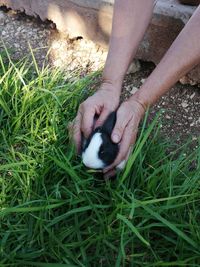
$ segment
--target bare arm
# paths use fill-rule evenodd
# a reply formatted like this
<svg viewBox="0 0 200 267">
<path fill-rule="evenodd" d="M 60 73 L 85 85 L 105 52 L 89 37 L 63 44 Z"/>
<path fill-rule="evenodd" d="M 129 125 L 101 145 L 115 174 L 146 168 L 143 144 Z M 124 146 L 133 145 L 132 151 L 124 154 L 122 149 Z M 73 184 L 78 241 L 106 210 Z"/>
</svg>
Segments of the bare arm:
<svg viewBox="0 0 200 267">
<path fill-rule="evenodd" d="M 200 7 L 198 7 L 184 28 L 173 43 L 172 45 L 155 69 L 140 89 L 133 98 L 138 98 L 145 107 L 149 106 L 156 102 L 159 98 L 161 96 L 166 92 L 184 75 L 191 69 L 200 62 Z"/>
<path fill-rule="evenodd" d="M 139 44 L 146 30 L 152 15 L 155 0 L 123 0 L 115 0 L 114 9 L 112 33 L 111 32 L 109 50 L 103 73 L 103 82 L 99 90 L 80 105 L 78 113 L 73 126 L 73 136 L 78 150 L 80 150 L 81 136 L 82 131 L 86 138 L 92 130 L 93 123 L 95 114 L 99 114 L 99 118 L 96 123 L 96 126 L 101 125 L 110 112 L 117 109 L 119 101 L 123 79 L 129 65 L 136 52 Z"/>
<path fill-rule="evenodd" d="M 172 45 L 155 69 L 142 86 L 129 100 L 123 103 L 118 110 L 117 121 L 112 134 L 113 141 L 117 142 L 121 141 L 120 150 L 117 158 L 114 163 L 105 170 L 105 172 L 112 172 L 112 168 L 119 164 L 122 160 L 127 159 L 130 146 L 135 142 L 138 125 L 144 113 L 145 108 L 152 105 L 154 103 L 165 93 L 185 74 L 192 68 L 200 62 L 200 8 L 199 6 L 184 28 L 173 43 Z"/>
<path fill-rule="evenodd" d="M 121 89 L 122 83 L 127 70 L 135 54 L 147 28 L 151 19 L 154 6 L 156 1 L 152 0 L 139 0 L 127 0 L 123 1 L 119 0 L 115 0 L 114 9 L 112 29 L 110 40 L 109 50 L 103 73 L 103 81 L 107 81 L 111 83 Z"/>
</svg>

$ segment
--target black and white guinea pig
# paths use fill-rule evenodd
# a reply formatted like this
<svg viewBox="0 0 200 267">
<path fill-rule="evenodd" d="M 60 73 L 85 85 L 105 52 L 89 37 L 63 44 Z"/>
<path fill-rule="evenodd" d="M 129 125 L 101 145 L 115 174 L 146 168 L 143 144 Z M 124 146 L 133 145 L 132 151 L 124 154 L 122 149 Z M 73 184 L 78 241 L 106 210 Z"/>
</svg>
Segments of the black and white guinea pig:
<svg viewBox="0 0 200 267">
<path fill-rule="evenodd" d="M 94 169 L 102 169 L 113 163 L 116 158 L 119 151 L 119 144 L 112 142 L 111 138 L 111 134 L 113 129 L 116 122 L 116 111 L 110 113 L 103 125 L 95 129 L 90 135 L 88 139 L 86 139 L 82 138 L 82 160 L 85 166 Z M 123 169 L 126 161 L 122 161 L 117 167 L 119 169 Z"/>
</svg>

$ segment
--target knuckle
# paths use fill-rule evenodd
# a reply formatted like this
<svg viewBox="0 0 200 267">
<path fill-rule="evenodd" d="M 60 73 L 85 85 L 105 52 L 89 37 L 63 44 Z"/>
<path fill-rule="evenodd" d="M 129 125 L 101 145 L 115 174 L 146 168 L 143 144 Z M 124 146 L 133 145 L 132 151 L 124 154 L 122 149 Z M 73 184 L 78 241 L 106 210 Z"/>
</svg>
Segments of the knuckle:
<svg viewBox="0 0 200 267">
<path fill-rule="evenodd" d="M 87 104 L 88 103 L 84 102 L 80 104 L 79 109 L 81 111 L 85 110 Z"/>
<path fill-rule="evenodd" d="M 81 109 L 84 110 L 88 108 L 89 106 L 90 108 L 90 103 L 89 98 L 87 99 L 83 102 L 80 104 Z"/>
<path fill-rule="evenodd" d="M 82 115 L 85 115 L 92 112 L 94 109 L 94 105 L 90 103 L 86 102 L 88 103 L 84 103 L 82 109 Z"/>
<path fill-rule="evenodd" d="M 104 108 L 103 106 L 104 112 L 109 113 L 115 110 L 108 104 L 104 104 Z"/>
<path fill-rule="evenodd" d="M 82 108 L 83 110 L 84 103 L 83 101 L 79 106 L 79 112 Z"/>
<path fill-rule="evenodd" d="M 117 115 L 117 123 L 119 126 L 123 126 L 124 129 L 125 125 L 130 121 L 130 113 L 125 110 L 125 109 L 122 108 L 118 110 Z"/>
<path fill-rule="evenodd" d="M 114 128 L 114 133 L 118 133 L 122 134 L 124 130 L 124 127 L 121 125 L 117 125 L 115 129 Z"/>
</svg>

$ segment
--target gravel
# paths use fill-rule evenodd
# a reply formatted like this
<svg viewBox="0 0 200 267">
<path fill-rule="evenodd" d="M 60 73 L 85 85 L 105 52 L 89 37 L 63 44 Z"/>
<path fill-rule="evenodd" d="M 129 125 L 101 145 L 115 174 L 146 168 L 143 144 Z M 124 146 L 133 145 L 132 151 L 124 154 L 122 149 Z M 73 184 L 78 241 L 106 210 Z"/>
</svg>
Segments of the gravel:
<svg viewBox="0 0 200 267">
<path fill-rule="evenodd" d="M 90 41 L 78 37 L 74 39 L 70 39 L 67 35 L 60 34 L 56 29 L 54 24 L 50 21 L 44 22 L 37 18 L 33 18 L 25 15 L 23 13 L 10 10 L 4 8 L 0 8 L 0 41 L 0 53 L 4 48 L 4 44 L 8 49 L 13 59 L 17 59 L 21 58 L 25 55 L 30 54 L 30 45 L 33 50 L 39 66 L 50 63 L 53 66 L 58 67 L 67 71 L 74 71 L 79 70 L 79 74 L 83 76 L 91 72 L 102 68 L 106 58 L 107 51 Z M 161 109 L 163 110 L 162 121 L 162 133 L 168 138 L 172 138 L 179 143 L 184 144 L 185 140 L 189 138 L 195 141 L 198 139 L 200 130 L 200 89 L 198 86 L 184 85 L 177 83 L 151 110 L 151 118 Z M 124 85 L 123 96 L 125 98 L 137 91 L 154 68 L 153 63 L 142 62 L 136 61 L 131 67 L 125 79 Z"/>
<path fill-rule="evenodd" d="M 189 138 L 195 141 L 198 139 L 200 131 L 200 89 L 198 86 L 184 85 L 177 83 L 167 94 L 162 97 L 158 102 L 151 110 L 150 118 L 154 117 L 157 112 L 161 109 L 163 110 L 162 119 L 162 132 L 167 138 L 175 140 L 176 143 L 183 144 Z M 155 67 L 152 63 L 142 63 L 140 71 L 130 75 L 127 78 L 125 82 L 125 89 L 128 91 L 125 93 L 125 97 L 128 97 L 130 92 L 139 88 Z M 195 146 L 197 145 L 197 142 L 194 142 Z"/>
</svg>

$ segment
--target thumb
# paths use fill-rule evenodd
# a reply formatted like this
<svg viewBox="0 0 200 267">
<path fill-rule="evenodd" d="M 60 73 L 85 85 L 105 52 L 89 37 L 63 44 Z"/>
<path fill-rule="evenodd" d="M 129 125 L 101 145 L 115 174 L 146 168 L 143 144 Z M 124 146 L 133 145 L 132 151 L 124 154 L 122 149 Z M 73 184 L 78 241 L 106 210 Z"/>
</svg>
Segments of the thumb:
<svg viewBox="0 0 200 267">
<path fill-rule="evenodd" d="M 91 108 L 92 109 L 88 108 L 82 115 L 82 119 L 81 130 L 87 139 L 90 134 L 92 130 L 94 121 L 95 111 L 95 110 Z"/>
<path fill-rule="evenodd" d="M 121 111 L 120 108 L 117 113 L 117 118 L 115 126 L 112 132 L 111 138 L 114 143 L 119 143 L 121 141 L 125 128 L 127 124 L 128 123 L 126 114 L 125 114 L 122 109 Z"/>
</svg>

